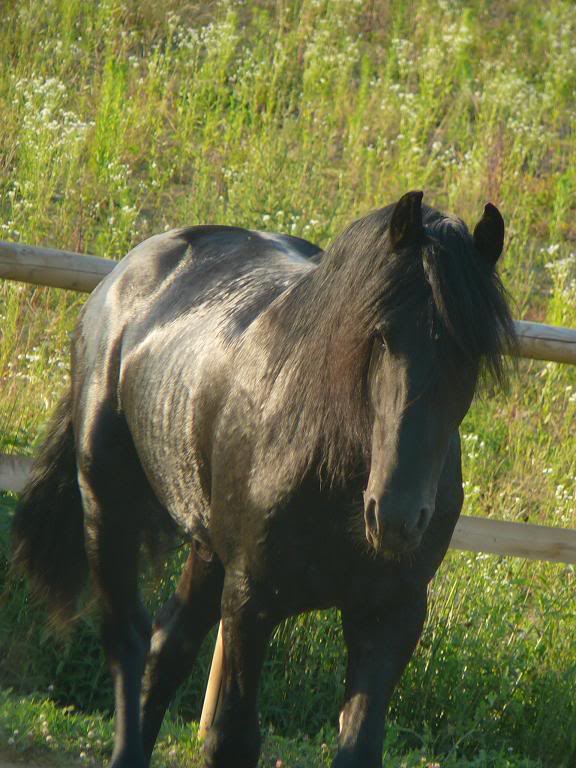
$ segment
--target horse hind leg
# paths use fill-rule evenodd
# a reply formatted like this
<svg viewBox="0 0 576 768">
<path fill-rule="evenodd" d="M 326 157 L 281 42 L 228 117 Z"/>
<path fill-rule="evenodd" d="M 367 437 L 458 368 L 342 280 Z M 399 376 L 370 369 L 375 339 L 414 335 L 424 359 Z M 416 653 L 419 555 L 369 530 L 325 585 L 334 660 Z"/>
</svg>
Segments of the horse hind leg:
<svg viewBox="0 0 576 768">
<path fill-rule="evenodd" d="M 139 706 L 142 675 L 149 647 L 151 631 L 149 619 L 139 597 L 138 584 L 139 558 L 143 519 L 141 512 L 147 490 L 143 473 L 129 435 L 117 416 L 98 417 L 79 453 L 79 480 L 85 515 L 86 548 L 93 581 L 101 609 L 102 641 L 114 683 L 116 722 L 115 744 L 110 768 L 145 768 L 148 764 L 142 745 Z"/>
<path fill-rule="evenodd" d="M 141 711 L 142 715 L 142 736 L 145 754 L 150 758 L 165 712 L 177 689 L 190 673 L 203 640 L 220 616 L 220 605 L 224 576 L 222 565 L 215 559 L 209 562 L 202 559 L 193 546 L 186 563 L 174 595 L 159 613 L 154 622 L 154 631 L 144 677 Z"/>
</svg>

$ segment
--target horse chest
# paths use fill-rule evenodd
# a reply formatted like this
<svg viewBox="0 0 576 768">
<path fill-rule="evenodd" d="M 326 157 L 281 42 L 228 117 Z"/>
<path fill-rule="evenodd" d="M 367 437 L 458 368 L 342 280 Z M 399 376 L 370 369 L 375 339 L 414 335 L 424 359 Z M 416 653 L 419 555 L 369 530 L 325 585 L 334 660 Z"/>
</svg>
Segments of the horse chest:
<svg viewBox="0 0 576 768">
<path fill-rule="evenodd" d="M 282 617 L 308 610 L 337 606 L 387 593 L 391 575 L 391 564 L 376 561 L 369 553 L 359 528 L 356 532 L 353 522 L 354 513 L 346 510 L 294 504 L 270 511 L 264 515 L 248 516 L 235 531 L 243 531 L 231 549 L 230 562 L 223 564 L 236 568 L 239 561 L 260 594 L 264 594 L 272 612 Z"/>
</svg>

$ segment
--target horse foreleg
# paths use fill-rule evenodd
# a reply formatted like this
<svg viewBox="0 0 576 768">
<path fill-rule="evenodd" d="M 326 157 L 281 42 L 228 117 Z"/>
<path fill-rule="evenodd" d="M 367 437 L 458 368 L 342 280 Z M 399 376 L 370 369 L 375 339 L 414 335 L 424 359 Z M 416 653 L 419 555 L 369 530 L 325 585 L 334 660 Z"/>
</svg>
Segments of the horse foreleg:
<svg viewBox="0 0 576 768">
<path fill-rule="evenodd" d="M 218 560 L 206 562 L 192 549 L 185 566 L 175 593 L 159 613 L 154 622 L 154 630 L 144 676 L 141 708 L 142 718 L 142 736 L 145 753 L 150 758 L 166 710 L 177 689 L 190 673 L 203 640 L 211 628 L 219 619 L 224 570 Z"/>
<path fill-rule="evenodd" d="M 275 624 L 263 603 L 244 575 L 231 569 L 226 575 L 222 603 L 222 622 L 224 657 L 223 683 L 214 724 L 208 732 L 205 743 L 206 768 L 256 768 L 260 752 L 260 735 L 257 702 L 261 670 L 270 636 Z"/>
<path fill-rule="evenodd" d="M 421 633 L 426 613 L 426 590 L 424 586 L 420 592 L 399 596 L 382 610 L 367 615 L 358 611 L 343 611 L 342 616 L 344 632 L 348 653 L 345 704 L 342 714 L 338 753 L 333 763 L 333 768 L 381 768 L 385 718 L 392 693 L 413 653 Z"/>
</svg>

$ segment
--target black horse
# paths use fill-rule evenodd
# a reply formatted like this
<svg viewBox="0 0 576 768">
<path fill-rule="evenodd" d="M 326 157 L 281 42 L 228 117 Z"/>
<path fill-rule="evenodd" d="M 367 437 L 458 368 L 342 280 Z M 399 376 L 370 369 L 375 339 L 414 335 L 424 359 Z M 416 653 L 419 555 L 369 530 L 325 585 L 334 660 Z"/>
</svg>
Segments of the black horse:
<svg viewBox="0 0 576 768">
<path fill-rule="evenodd" d="M 215 768 L 255 768 L 260 750 L 257 699 L 260 672 L 270 635 L 280 620 L 305 610 L 335 606 L 340 609 L 349 658 L 336 768 L 375 768 L 381 765 L 385 714 L 392 693 L 419 639 L 426 613 L 427 585 L 445 555 L 463 501 L 458 430 L 484 370 L 502 378 L 502 354 L 513 341 L 513 325 L 495 265 L 503 247 L 504 225 L 498 210 L 489 203 L 472 237 L 462 221 L 422 205 L 422 192 L 409 192 L 396 203 L 353 223 L 325 252 L 298 238 L 223 226 L 186 227 L 150 239 L 133 250 L 97 288 L 84 307 L 73 342 L 71 392 L 60 405 L 14 519 L 15 556 L 39 588 L 43 588 L 57 619 L 71 615 L 88 570 L 101 605 L 103 642 L 115 683 L 116 737 L 112 768 L 147 767 L 167 704 L 191 668 L 204 635 L 222 617 L 225 657 L 223 687 L 216 718 L 205 744 L 206 765 Z M 190 540 L 190 554 L 176 593 L 151 626 L 137 593 L 140 546 L 174 524 Z"/>
</svg>

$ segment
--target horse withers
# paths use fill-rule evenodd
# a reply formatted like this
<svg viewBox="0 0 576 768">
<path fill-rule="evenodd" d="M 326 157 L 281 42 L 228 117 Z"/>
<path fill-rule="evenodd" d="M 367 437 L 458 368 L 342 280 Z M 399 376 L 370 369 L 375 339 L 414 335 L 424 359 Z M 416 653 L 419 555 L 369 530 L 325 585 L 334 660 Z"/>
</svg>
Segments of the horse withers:
<svg viewBox="0 0 576 768">
<path fill-rule="evenodd" d="M 498 210 L 489 203 L 472 236 L 462 221 L 422 205 L 422 192 L 409 192 L 397 202 L 353 223 L 325 252 L 299 238 L 224 226 L 182 228 L 151 238 L 130 252 L 98 287 L 84 306 L 73 341 L 71 389 L 60 405 L 14 517 L 15 558 L 44 593 L 57 621 L 71 616 L 88 572 L 100 602 L 103 643 L 115 685 L 116 731 L 112 768 L 146 768 L 167 706 L 193 664 L 202 640 L 221 616 L 224 642 L 223 685 L 215 721 L 204 744 L 209 768 L 255 768 L 260 753 L 257 695 L 264 656 L 273 628 L 286 617 L 316 608 L 339 608 L 349 657 L 336 768 L 380 768 L 385 717 L 390 697 L 419 640 L 426 612 L 427 586 L 445 555 L 463 501 L 458 428 L 470 405 L 484 370 L 501 380 L 503 353 L 514 340 L 512 322 L 495 266 L 503 247 L 504 225 Z M 190 553 L 174 596 L 151 625 L 137 593 L 140 546 L 173 526 L 190 541 Z"/>
</svg>

